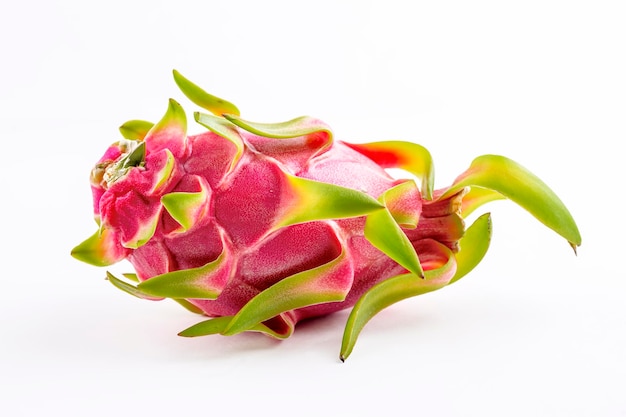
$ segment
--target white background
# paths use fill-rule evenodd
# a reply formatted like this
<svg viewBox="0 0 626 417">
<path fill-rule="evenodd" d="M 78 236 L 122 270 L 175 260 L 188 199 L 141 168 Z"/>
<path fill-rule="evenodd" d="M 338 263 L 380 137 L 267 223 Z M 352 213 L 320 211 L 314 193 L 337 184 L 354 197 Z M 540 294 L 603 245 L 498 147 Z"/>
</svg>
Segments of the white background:
<svg viewBox="0 0 626 417">
<path fill-rule="evenodd" d="M 626 276 L 623 265 L 624 205 L 623 143 L 626 133 L 626 13 L 623 1 L 309 1 L 22 1 L 2 1 L 0 9 L 0 91 L 2 266 L 0 289 L 0 414 L 10 416 L 213 415 L 626 416 Z M 117 126 L 131 118 L 158 120 L 173 96 L 191 112 L 195 107 L 178 92 L 170 74 L 174 67 L 211 92 L 236 103 L 247 120 L 274 122 L 308 114 L 327 121 L 339 139 L 358 142 L 387 139 L 415 140 L 431 150 L 437 167 L 437 187 L 445 187 L 480 153 L 502 153 L 524 164 L 557 191 L 578 222 L 584 239 L 577 258 L 563 240 L 510 202 L 498 202 L 484 208 L 493 212 L 494 234 L 491 251 L 475 272 L 454 286 L 395 305 L 377 316 L 364 330 L 351 357 L 343 364 L 337 359 L 346 312 L 300 325 L 292 338 L 279 343 L 257 335 L 184 339 L 175 334 L 199 319 L 170 302 L 143 302 L 118 291 L 104 280 L 104 271 L 73 260 L 68 251 L 93 232 L 88 175 L 91 166 L 118 136 Z M 192 134 L 203 128 L 190 124 Z"/>
</svg>

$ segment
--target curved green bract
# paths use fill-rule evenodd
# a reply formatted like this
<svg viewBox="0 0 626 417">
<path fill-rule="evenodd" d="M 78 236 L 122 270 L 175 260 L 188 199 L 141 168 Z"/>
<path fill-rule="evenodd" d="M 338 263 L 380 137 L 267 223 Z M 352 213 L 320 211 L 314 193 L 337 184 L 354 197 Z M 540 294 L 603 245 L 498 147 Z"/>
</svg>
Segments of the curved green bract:
<svg viewBox="0 0 626 417">
<path fill-rule="evenodd" d="M 105 229 L 97 231 L 91 236 L 72 249 L 71 256 L 76 259 L 94 266 L 102 267 L 111 265 L 117 262 L 119 259 L 112 259 L 108 253 L 108 248 L 109 244 L 107 240 L 109 232 Z"/>
<path fill-rule="evenodd" d="M 257 123 L 244 120 L 237 116 L 226 114 L 223 116 L 236 125 L 245 130 L 257 135 L 270 138 L 283 139 L 295 138 L 312 134 L 318 132 L 324 132 L 328 138 L 326 146 L 329 146 L 332 142 L 332 133 L 329 127 L 319 120 L 306 116 L 302 116 L 288 121 L 276 123 Z"/>
<path fill-rule="evenodd" d="M 234 125 L 223 118 L 203 113 L 195 112 L 194 115 L 196 122 L 210 130 L 214 133 L 228 140 L 236 146 L 236 152 L 228 172 L 231 172 L 243 154 L 244 148 L 244 143 L 237 130 L 235 125 Z"/>
<path fill-rule="evenodd" d="M 450 249 L 441 247 L 447 253 L 448 261 L 440 267 L 432 270 L 425 271 L 425 278 L 421 279 L 416 275 L 410 273 L 399 275 L 381 282 L 370 289 L 358 300 L 351 312 L 345 327 L 340 354 L 341 361 L 345 361 L 352 351 L 361 331 L 371 318 L 384 309 L 402 300 L 440 289 L 448 284 L 449 279 L 456 267 L 456 261 Z"/>
<path fill-rule="evenodd" d="M 136 273 L 123 273 L 122 275 L 127 279 L 129 280 L 137 283 L 140 282 L 140 281 Z"/>
<path fill-rule="evenodd" d="M 217 298 L 222 290 L 211 282 L 211 278 L 216 274 L 221 273 L 220 269 L 225 266 L 227 259 L 227 252 L 224 250 L 217 259 L 201 267 L 174 271 L 153 277 L 139 284 L 137 288 L 147 294 L 154 296 L 172 298 L 182 298 L 205 299 L 213 300 Z"/>
<path fill-rule="evenodd" d="M 126 122 L 119 127 L 119 131 L 125 139 L 132 140 L 142 141 L 150 130 L 154 125 L 152 122 L 141 120 L 131 120 Z"/>
<path fill-rule="evenodd" d="M 168 106 L 165 114 L 159 122 L 158 122 L 149 130 L 144 139 L 149 139 L 150 136 L 158 135 L 162 132 L 166 132 L 173 128 L 177 129 L 180 133 L 185 134 L 187 130 L 187 120 L 185 112 L 181 105 L 173 99 L 169 99 Z"/>
<path fill-rule="evenodd" d="M 240 113 L 237 107 L 233 104 L 225 100 L 210 94 L 186 78 L 176 70 L 173 71 L 174 80 L 180 89 L 192 102 L 218 116 L 225 114 L 225 113 L 239 115 Z"/>
<path fill-rule="evenodd" d="M 174 169 L 175 163 L 175 158 L 171 151 L 167 148 L 163 150 L 166 154 L 166 162 L 159 172 L 156 173 L 155 177 L 157 180 L 153 187 L 150 191 L 150 194 L 154 194 L 162 188 L 169 180 Z"/>
<path fill-rule="evenodd" d="M 229 324 L 234 316 L 224 316 L 220 317 L 214 318 L 200 322 L 178 333 L 179 336 L 186 337 L 195 337 L 219 334 L 223 334 Z M 293 333 L 293 327 L 289 325 L 289 330 L 285 333 L 279 333 L 262 323 L 258 323 L 246 331 L 263 333 L 278 339 L 286 339 Z"/>
<path fill-rule="evenodd" d="M 222 334 L 227 335 L 232 335 L 249 330 L 260 323 L 287 311 L 323 303 L 339 302 L 344 300 L 351 286 L 351 282 L 342 283 L 345 279 L 333 279 L 334 274 L 341 278 L 349 275 L 343 269 L 352 267 L 343 248 L 341 254 L 333 260 L 320 266 L 293 275 L 281 280 L 260 293 L 250 300 L 234 317 Z"/>
<path fill-rule="evenodd" d="M 171 299 L 180 305 L 187 310 L 193 313 L 202 315 L 203 314 L 204 314 L 203 310 L 199 308 L 185 299 Z"/>
<path fill-rule="evenodd" d="M 155 297 L 142 291 L 135 286 L 119 279 L 109 272 L 107 270 L 107 280 L 112 283 L 115 287 L 125 292 L 138 298 L 154 301 L 158 301 L 163 299 L 163 297 Z M 198 314 L 203 314 L 203 311 L 185 299 L 173 299 L 173 300 L 189 311 Z M 137 275 L 133 273 L 124 273 L 123 276 L 129 280 L 135 282 L 139 282 Z"/>
<path fill-rule="evenodd" d="M 372 213 L 367 216 L 364 228 L 364 236 L 369 242 L 399 264 L 414 274 L 423 279 L 424 273 L 420 264 L 416 251 L 411 242 L 402 230 L 387 207 L 386 200 L 387 194 L 394 194 L 394 188 L 404 188 L 405 184 L 401 184 L 383 193 L 379 200 L 385 207 Z"/>
<path fill-rule="evenodd" d="M 140 290 L 136 287 L 117 278 L 114 275 L 107 271 L 106 273 L 107 277 L 107 280 L 117 288 L 125 292 L 138 298 L 150 300 L 154 301 L 161 300 L 163 297 L 155 297 Z"/>
<path fill-rule="evenodd" d="M 390 213 L 398 224 L 403 227 L 413 229 L 417 226 L 421 212 L 421 201 L 417 187 L 413 180 L 408 180 L 385 191 L 383 197 L 384 201 L 379 200 L 388 208 Z M 414 203 L 408 207 L 402 205 L 407 201 L 407 198 L 416 200 L 420 202 L 416 210 Z"/>
<path fill-rule="evenodd" d="M 440 198 L 444 198 L 453 194 L 465 187 L 480 187 L 495 191 L 518 204 L 529 212 L 545 225 L 566 239 L 574 249 L 581 244 L 581 237 L 575 221 L 566 207 L 556 194 L 539 178 L 516 162 L 503 156 L 495 155 L 484 155 L 475 159 L 467 170 L 457 178 L 453 184 Z"/>
<path fill-rule="evenodd" d="M 429 200 L 433 198 L 434 179 L 435 175 L 434 168 L 434 164 L 430 152 L 424 147 L 414 143 L 402 141 L 381 141 L 362 144 L 350 144 L 346 143 L 346 145 L 371 159 L 383 168 L 400 168 L 414 175 L 421 180 L 421 191 L 424 199 Z"/>
<path fill-rule="evenodd" d="M 221 334 L 231 321 L 233 316 L 223 316 L 202 321 L 178 333 L 179 336 L 188 337 L 195 337 L 211 335 L 217 334 Z"/>
<path fill-rule="evenodd" d="M 466 230 L 464 235 L 459 242 L 460 250 L 455 255 L 457 267 L 454 277 L 449 281 L 452 283 L 457 281 L 466 275 L 478 265 L 484 257 L 490 245 L 492 228 L 491 217 L 490 213 L 485 213 L 476 219 L 472 225 Z"/>
<path fill-rule="evenodd" d="M 471 214 L 477 209 L 483 205 L 492 201 L 507 199 L 505 196 L 496 191 L 485 188 L 475 187 L 468 187 L 469 191 L 464 195 L 462 199 L 461 214 L 463 218 L 467 218 Z"/>
<path fill-rule="evenodd" d="M 181 225 L 183 231 L 187 231 L 195 224 L 198 219 L 198 212 L 201 211 L 203 205 L 207 205 L 208 193 L 205 189 L 198 192 L 174 192 L 161 196 L 161 202 L 164 207 L 171 216 L 175 220 Z"/>
<path fill-rule="evenodd" d="M 286 180 L 292 188 L 293 200 L 289 206 L 277 219 L 273 230 L 290 225 L 318 220 L 350 218 L 367 214 L 384 207 L 379 201 L 364 192 L 328 183 L 307 179 L 284 173 Z"/>
</svg>

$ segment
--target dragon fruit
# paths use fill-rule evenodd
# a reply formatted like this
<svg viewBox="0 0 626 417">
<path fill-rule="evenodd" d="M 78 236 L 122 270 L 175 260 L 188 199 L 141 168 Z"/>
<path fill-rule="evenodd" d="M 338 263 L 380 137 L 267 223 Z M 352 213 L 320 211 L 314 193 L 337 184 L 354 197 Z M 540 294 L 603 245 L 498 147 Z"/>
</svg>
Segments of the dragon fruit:
<svg viewBox="0 0 626 417">
<path fill-rule="evenodd" d="M 107 271 L 107 279 L 118 288 L 137 297 L 150 300 L 173 299 L 191 311 L 211 317 L 181 332 L 180 336 L 233 335 L 250 330 L 281 339 L 291 336 L 298 321 L 353 307 L 344 332 L 340 360 L 349 356 L 363 327 L 379 311 L 400 300 L 442 288 L 465 276 L 483 259 L 491 238 L 491 214 L 480 215 L 466 231 L 464 219 L 482 204 L 505 197 L 515 202 L 568 241 L 574 249 L 582 243 L 579 231 L 568 209 L 547 185 L 516 162 L 498 155 L 479 156 L 448 188 L 433 190 L 434 170 L 430 154 L 424 147 L 410 142 L 395 141 L 355 144 L 334 140 L 329 126 L 314 118 L 301 117 L 282 123 L 269 124 L 244 121 L 235 105 L 209 94 L 174 70 L 174 79 L 185 96 L 208 113 L 194 112 L 194 120 L 208 130 L 188 137 L 185 111 L 172 99 L 164 116 L 157 124 L 134 119 L 119 127 L 124 138 L 110 146 L 90 173 L 97 232 L 72 250 L 73 257 L 96 266 L 107 266 L 127 258 L 136 271 L 119 278 Z M 394 179 L 386 168 L 401 168 L 408 178 Z"/>
</svg>

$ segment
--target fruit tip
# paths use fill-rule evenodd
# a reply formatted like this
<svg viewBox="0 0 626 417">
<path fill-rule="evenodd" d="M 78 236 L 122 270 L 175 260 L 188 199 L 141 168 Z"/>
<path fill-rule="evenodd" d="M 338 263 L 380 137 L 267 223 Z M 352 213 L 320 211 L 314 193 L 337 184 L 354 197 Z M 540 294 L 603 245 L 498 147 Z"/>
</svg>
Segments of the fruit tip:
<svg viewBox="0 0 626 417">
<path fill-rule="evenodd" d="M 174 80 L 177 85 L 181 85 L 179 83 L 186 78 L 176 69 L 172 69 L 172 73 Z"/>
<path fill-rule="evenodd" d="M 191 338 L 195 336 L 196 335 L 190 334 L 188 332 L 189 328 L 182 330 L 176 334 L 180 337 Z"/>
</svg>

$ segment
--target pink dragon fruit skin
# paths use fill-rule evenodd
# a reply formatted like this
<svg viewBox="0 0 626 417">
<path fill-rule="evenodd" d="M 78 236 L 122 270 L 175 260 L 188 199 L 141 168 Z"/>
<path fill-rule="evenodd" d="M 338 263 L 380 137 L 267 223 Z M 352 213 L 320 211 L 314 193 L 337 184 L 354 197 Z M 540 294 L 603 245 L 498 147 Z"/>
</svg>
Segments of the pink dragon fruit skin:
<svg viewBox="0 0 626 417">
<path fill-rule="evenodd" d="M 188 98 L 213 114 L 195 113 L 195 120 L 209 131 L 188 137 L 186 115 L 178 103 L 171 99 L 165 116 L 156 124 L 134 120 L 119 128 L 126 139 L 112 145 L 94 167 L 91 177 L 95 217 L 100 229 L 71 252 L 75 258 L 102 267 L 127 258 L 136 270 L 124 280 L 107 273 L 108 279 L 119 288 L 138 297 L 153 300 L 170 297 L 192 311 L 212 317 L 180 333 L 184 336 L 218 334 L 231 335 L 246 331 L 261 332 L 281 339 L 290 336 L 297 322 L 354 306 L 345 330 L 341 358 L 349 356 L 360 330 L 375 313 L 399 300 L 443 287 L 465 276 L 483 257 L 489 245 L 491 229 L 490 214 L 481 215 L 466 231 L 463 218 L 486 202 L 508 197 L 569 241 L 574 249 L 582 242 L 576 224 L 562 202 L 541 180 L 512 160 L 491 154 L 480 157 L 448 188 L 433 191 L 434 169 L 428 151 L 419 145 L 396 141 L 354 144 L 334 140 L 328 125 L 306 116 L 285 123 L 261 124 L 242 120 L 235 105 L 210 95 L 175 71 L 174 79 Z M 406 179 L 392 179 L 385 168 L 400 167 L 414 175 Z"/>
</svg>

